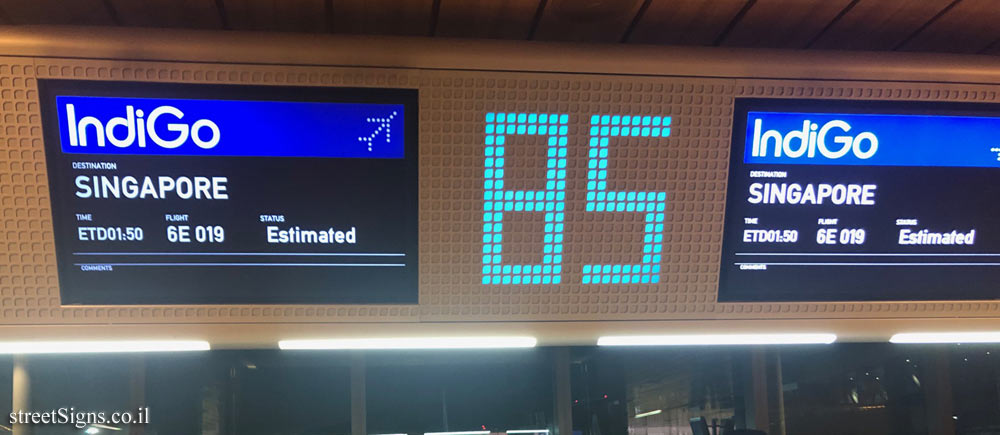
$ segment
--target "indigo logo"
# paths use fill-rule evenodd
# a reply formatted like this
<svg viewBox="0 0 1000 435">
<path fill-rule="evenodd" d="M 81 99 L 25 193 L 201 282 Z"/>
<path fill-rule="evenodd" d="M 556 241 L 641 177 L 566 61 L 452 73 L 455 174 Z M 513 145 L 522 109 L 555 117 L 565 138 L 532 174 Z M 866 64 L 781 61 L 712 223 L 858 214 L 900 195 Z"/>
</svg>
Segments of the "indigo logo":
<svg viewBox="0 0 1000 435">
<path fill-rule="evenodd" d="M 832 137 L 832 142 L 840 146 L 828 143 L 830 134 L 845 133 L 851 132 L 851 125 L 842 120 L 832 120 L 826 123 L 821 127 L 807 119 L 802 121 L 802 129 L 788 132 L 783 134 L 777 130 L 768 130 L 763 132 L 763 121 L 760 117 L 754 120 L 752 150 L 752 157 L 767 157 L 769 146 L 773 145 L 773 153 L 775 158 L 784 156 L 794 159 L 802 157 L 815 158 L 817 153 L 828 159 L 838 159 L 850 152 L 859 159 L 865 160 L 874 156 L 878 148 L 878 139 L 873 132 L 861 132 L 855 136 L 845 135 L 837 135 Z"/>
<path fill-rule="evenodd" d="M 128 148 L 135 144 L 140 148 L 146 148 L 148 141 L 162 148 L 171 149 L 179 147 L 190 139 L 195 145 L 203 149 L 210 149 L 218 145 L 220 138 L 220 130 L 216 123 L 207 119 L 196 120 L 192 125 L 172 121 L 181 121 L 185 114 L 176 107 L 167 105 L 154 108 L 146 117 L 143 109 L 136 109 L 131 105 L 125 106 L 125 117 L 112 117 L 104 122 L 94 116 L 84 116 L 78 120 L 74 104 L 65 104 L 65 114 L 71 147 L 88 147 L 88 131 L 98 147 L 105 147 L 107 142 L 118 148 Z M 165 126 L 167 131 L 173 132 L 173 138 L 163 138 L 157 130 L 157 125 L 162 122 L 168 122 Z"/>
</svg>

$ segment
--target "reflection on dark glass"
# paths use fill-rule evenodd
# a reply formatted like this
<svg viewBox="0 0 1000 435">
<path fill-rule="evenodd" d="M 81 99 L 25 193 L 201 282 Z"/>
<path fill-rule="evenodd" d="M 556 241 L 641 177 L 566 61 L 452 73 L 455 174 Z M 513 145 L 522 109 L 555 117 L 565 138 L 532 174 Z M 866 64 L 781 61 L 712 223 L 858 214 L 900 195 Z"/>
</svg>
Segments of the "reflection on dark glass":
<svg viewBox="0 0 1000 435">
<path fill-rule="evenodd" d="M 662 349 L 622 349 L 578 350 L 573 368 L 574 380 L 573 400 L 574 410 L 574 430 L 590 435 L 627 432 L 635 435 L 674 434 L 692 434 L 692 419 L 704 419 L 706 427 L 717 430 L 721 427 L 734 424 L 736 389 L 733 382 L 734 362 L 730 351 L 675 349 L 666 350 Z"/>
<path fill-rule="evenodd" d="M 234 397 L 230 417 L 233 421 L 233 434 L 250 435 L 292 434 L 299 435 L 324 434 L 337 435 L 350 434 L 350 371 L 345 354 L 322 352 L 246 352 L 239 355 L 230 373 L 230 386 L 227 392 Z"/>
<path fill-rule="evenodd" d="M 73 412 L 92 412 L 122 410 L 130 410 L 133 406 L 129 373 L 136 360 L 136 356 L 120 355 L 113 356 L 101 355 L 36 355 L 29 358 L 27 366 L 30 374 L 31 404 L 31 411 L 48 411 L 63 408 L 72 409 Z M 35 435 L 59 435 L 80 434 L 84 428 L 77 428 L 72 425 L 34 425 L 32 432 Z"/>
<path fill-rule="evenodd" d="M 0 355 L 0 413 L 7 416 L 11 411 L 13 407 L 12 398 L 12 394 L 7 394 L 13 392 L 12 378 L 13 364 L 13 357 L 9 355 Z M 7 421 L 2 421 L 0 424 L 10 427 Z"/>
<path fill-rule="evenodd" d="M 948 361 L 952 392 L 954 413 L 952 417 L 958 434 L 975 435 L 996 434 L 1000 433 L 1000 346 L 967 345 L 963 346 L 953 346 L 948 355 Z"/>
<path fill-rule="evenodd" d="M 151 420 L 143 435 L 192 433 L 202 434 L 203 419 L 209 428 L 213 427 L 211 408 L 205 405 L 213 403 L 207 397 L 206 392 L 216 379 L 225 373 L 225 365 L 216 354 L 197 352 L 168 355 L 149 355 L 145 356 L 145 403 L 151 410 Z"/>
<path fill-rule="evenodd" d="M 879 343 L 820 346 L 795 346 L 704 348 L 638 348 L 634 349 L 574 348 L 573 383 L 573 430 L 583 435 L 629 434 L 642 435 L 687 435 L 705 429 L 712 435 L 762 433 L 781 435 L 977 435 L 1000 434 L 1000 346 L 941 345 L 929 346 Z"/>
<path fill-rule="evenodd" d="M 790 434 L 806 433 L 815 434 L 842 434 L 846 424 L 857 434 L 914 434 L 927 433 L 925 390 L 927 381 L 920 366 L 925 359 L 924 353 L 912 348 L 881 344 L 851 344 L 812 349 L 785 349 L 780 352 L 781 394 L 784 404 L 783 418 L 772 418 L 772 429 Z M 772 416 L 779 416 L 779 410 L 772 404 Z M 772 389 L 774 395 L 778 395 L 775 384 Z"/>
<path fill-rule="evenodd" d="M 290 435 L 404 434 L 421 435 L 430 432 L 540 430 L 556 435 L 555 412 L 558 407 L 555 382 L 561 348 L 499 351 L 343 352 L 220 351 L 167 354 L 63 355 L 0 356 L 0 410 L 14 410 L 14 397 L 21 397 L 12 384 L 15 361 L 21 361 L 30 376 L 30 403 L 24 411 L 44 411 L 62 407 L 111 412 L 149 406 L 151 423 L 136 432 L 136 428 L 104 429 L 97 434 Z M 574 435 L 688 435 L 694 433 L 716 435 L 975 435 L 1000 434 L 1000 345 L 940 345 L 838 344 L 827 346 L 610 348 L 571 348 L 570 357 L 572 419 Z M 33 435 L 79 435 L 87 430 L 65 425 L 34 425 Z M 352 425 L 352 396 L 358 416 L 366 407 L 367 425 Z"/>
<path fill-rule="evenodd" d="M 462 350 L 445 352 L 388 353 L 374 352 L 367 354 L 367 425 L 369 434 L 420 434 L 428 432 L 461 431 L 480 431 L 503 432 L 509 430 L 539 429 L 552 430 L 553 401 L 552 370 L 546 350 L 515 350 L 493 351 Z"/>
<path fill-rule="evenodd" d="M 20 357 L 30 379 L 28 394 L 20 394 L 12 388 L 13 357 L 0 358 L 0 391 L 7 391 L 0 403 L 1 409 L 30 412 L 50 412 L 61 408 L 74 413 L 136 411 L 140 407 L 148 408 L 149 423 L 141 426 L 117 424 L 36 424 L 31 427 L 33 435 L 126 434 L 159 435 L 187 434 L 218 435 L 228 434 L 275 435 L 350 434 L 349 369 L 344 359 L 328 354 L 287 354 L 274 351 L 214 351 L 170 354 L 121 354 L 31 355 Z M 12 397 L 30 398 L 29 405 L 13 410 Z M 9 424 L 0 421 L 0 433 L 6 432 Z"/>
</svg>

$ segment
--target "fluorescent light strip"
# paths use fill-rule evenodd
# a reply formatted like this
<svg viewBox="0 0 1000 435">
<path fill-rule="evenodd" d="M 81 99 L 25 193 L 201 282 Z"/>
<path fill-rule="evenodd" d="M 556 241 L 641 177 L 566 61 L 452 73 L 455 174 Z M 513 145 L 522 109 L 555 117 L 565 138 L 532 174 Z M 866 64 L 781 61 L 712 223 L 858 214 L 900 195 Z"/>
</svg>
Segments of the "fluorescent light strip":
<svg viewBox="0 0 1000 435">
<path fill-rule="evenodd" d="M 283 340 L 279 341 L 279 348 L 285 350 L 360 350 L 391 349 L 476 349 L 499 348 L 526 348 L 535 347 L 537 343 L 536 338 L 523 336 L 487 336 L 485 337 L 444 337 L 380 338 L 334 339 Z"/>
<path fill-rule="evenodd" d="M 988 332 L 934 332 L 912 333 L 899 333 L 892 336 L 889 341 L 892 343 L 922 343 L 926 344 L 941 343 L 1000 343 L 1000 331 L 992 331 Z"/>
<path fill-rule="evenodd" d="M 207 341 L 185 340 L 110 340 L 108 341 L 36 341 L 0 342 L 0 354 L 59 354 L 82 353 L 114 353 L 137 352 L 166 352 L 189 351 L 205 351 L 210 350 L 210 345 Z"/>
<path fill-rule="evenodd" d="M 485 430 L 480 431 L 467 431 L 445 432 L 432 432 L 424 433 L 424 435 L 489 435 L 491 431 Z"/>
<path fill-rule="evenodd" d="M 634 418 L 642 418 L 654 415 L 657 415 L 662 413 L 661 409 L 651 411 L 647 412 L 638 414 L 636 414 Z"/>
<path fill-rule="evenodd" d="M 680 335 L 617 336 L 605 336 L 599 338 L 597 344 L 601 346 L 682 346 L 713 345 L 767 345 L 790 344 L 826 344 L 833 343 L 837 338 L 836 334 L 824 333 L 774 333 L 772 334 L 702 334 Z"/>
<path fill-rule="evenodd" d="M 534 430 L 530 429 L 525 430 L 509 430 L 505 432 L 508 434 L 548 434 L 550 430 L 546 429 L 536 429 Z"/>
</svg>

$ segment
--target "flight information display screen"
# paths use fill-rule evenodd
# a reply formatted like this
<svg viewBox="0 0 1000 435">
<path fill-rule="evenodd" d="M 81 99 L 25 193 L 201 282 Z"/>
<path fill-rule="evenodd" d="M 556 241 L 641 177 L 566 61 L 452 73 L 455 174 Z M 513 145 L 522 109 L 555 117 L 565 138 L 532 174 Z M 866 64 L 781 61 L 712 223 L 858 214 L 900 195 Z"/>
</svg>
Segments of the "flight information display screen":
<svg viewBox="0 0 1000 435">
<path fill-rule="evenodd" d="M 965 105 L 932 103 L 738 99 L 736 103 L 718 300 L 724 302 L 757 301 L 983 300 L 1000 298 L 1000 107 L 993 105 Z"/>
<path fill-rule="evenodd" d="M 45 80 L 39 83 L 62 304 L 417 303 L 418 294 L 418 229 L 417 90 L 236 86 Z"/>
</svg>

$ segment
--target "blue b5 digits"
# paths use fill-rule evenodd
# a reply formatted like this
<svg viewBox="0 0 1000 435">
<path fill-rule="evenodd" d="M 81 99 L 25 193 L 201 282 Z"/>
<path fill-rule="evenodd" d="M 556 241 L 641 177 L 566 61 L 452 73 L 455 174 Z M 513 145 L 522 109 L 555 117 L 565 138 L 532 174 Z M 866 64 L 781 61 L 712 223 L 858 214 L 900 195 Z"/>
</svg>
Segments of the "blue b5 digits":
<svg viewBox="0 0 1000 435">
<path fill-rule="evenodd" d="M 568 114 L 510 113 L 487 113 L 485 130 L 483 270 L 482 284 L 556 284 L 561 283 L 568 133 Z M 658 138 L 670 136 L 671 117 L 595 115 L 591 117 L 586 212 L 638 212 L 644 215 L 644 240 L 642 261 L 638 264 L 586 264 L 583 269 L 583 284 L 659 283 L 666 195 L 662 192 L 611 191 L 607 189 L 608 147 L 611 137 L 641 137 Z M 506 137 L 515 135 L 537 135 L 547 139 L 546 184 L 543 190 L 507 190 L 504 185 L 504 172 Z M 503 214 L 512 211 L 544 212 L 544 231 L 542 264 L 502 264 Z"/>
</svg>

